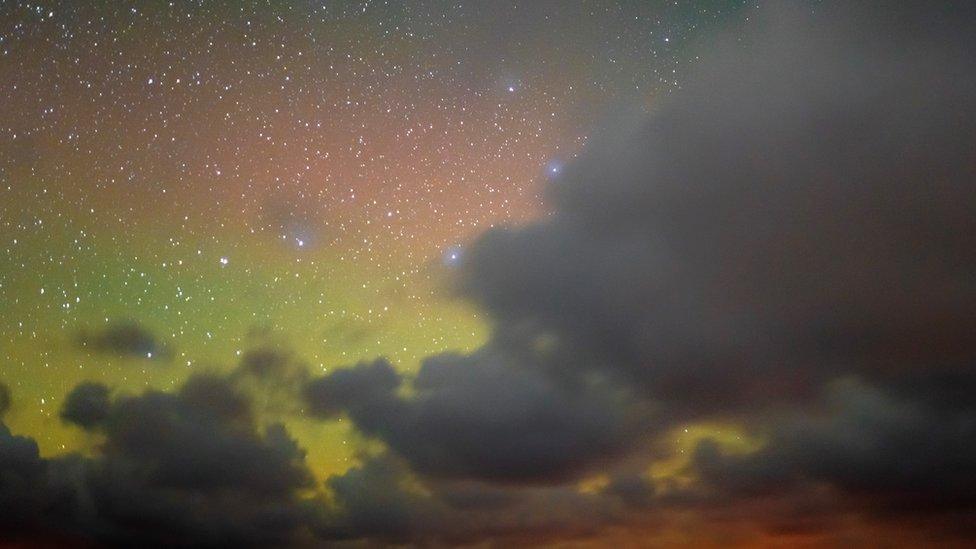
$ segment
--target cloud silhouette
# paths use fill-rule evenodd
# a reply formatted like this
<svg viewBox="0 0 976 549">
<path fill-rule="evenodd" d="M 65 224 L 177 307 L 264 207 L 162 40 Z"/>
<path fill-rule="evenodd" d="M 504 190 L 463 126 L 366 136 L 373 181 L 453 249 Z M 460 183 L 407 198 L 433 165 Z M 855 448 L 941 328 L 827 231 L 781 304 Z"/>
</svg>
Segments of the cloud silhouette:
<svg viewBox="0 0 976 549">
<path fill-rule="evenodd" d="M 82 382 L 74 387 L 68 394 L 60 414 L 62 419 L 86 429 L 93 428 L 106 421 L 111 412 L 110 392 L 108 387 L 102 384 L 90 382 Z"/>
<path fill-rule="evenodd" d="M 638 407 L 616 394 L 612 388 L 590 384 L 585 387 L 557 383 L 514 356 L 485 348 L 470 356 L 449 354 L 428 358 L 412 381 L 410 396 L 402 396 L 395 391 L 403 381 L 390 364 L 382 360 L 338 371 L 309 383 L 306 396 L 312 410 L 327 416 L 345 410 L 364 434 L 379 437 L 408 461 L 416 471 L 433 476 L 476 478 L 504 482 L 531 482 L 564 480 L 604 462 L 622 450 L 636 434 Z"/>
<path fill-rule="evenodd" d="M 525 229 L 493 229 L 467 251 L 462 288 L 489 311 L 498 326 L 539 330 L 575 351 L 580 360 L 559 366 L 570 373 L 611 371 L 627 383 L 641 386 L 649 397 L 698 412 L 815 395 L 817 386 L 840 374 L 855 372 L 874 379 L 902 369 L 950 368 L 963 364 L 976 352 L 976 282 L 970 274 L 976 261 L 976 199 L 972 192 L 976 78 L 953 22 L 927 27 L 924 8 L 874 15 L 880 20 L 837 23 L 783 22 L 744 46 L 719 47 L 681 93 L 670 99 L 637 134 L 596 143 L 549 188 L 555 215 Z M 909 21 L 919 21 L 915 35 L 895 48 L 884 34 Z"/>
<path fill-rule="evenodd" d="M 134 357 L 150 359 L 154 358 L 159 359 L 168 357 L 170 352 L 157 338 L 153 333 L 143 326 L 135 322 L 127 321 L 110 324 L 96 330 L 86 330 L 81 332 L 78 339 L 81 346 L 97 353 L 108 354 L 124 357 Z"/>
<path fill-rule="evenodd" d="M 399 380 L 388 365 L 362 365 L 312 382 L 307 398 L 323 414 L 347 413 L 362 432 L 380 439 L 420 474 L 505 483 L 566 482 L 640 451 L 642 439 L 626 426 L 635 420 L 646 437 L 694 420 L 732 418 L 754 428 L 764 447 L 752 455 L 725 455 L 714 442 L 702 442 L 687 473 L 696 479 L 689 487 L 658 490 L 641 478 L 616 477 L 605 493 L 657 508 L 725 503 L 776 485 L 780 502 L 824 501 L 824 520 L 850 511 L 883 516 L 885 508 L 972 513 L 973 446 L 968 443 L 976 413 L 968 401 L 976 342 L 976 195 L 970 191 L 976 176 L 976 77 L 964 39 L 973 23 L 948 9 L 913 6 L 877 11 L 828 5 L 814 18 L 786 9 L 767 10 L 762 32 L 745 40 L 718 44 L 683 89 L 634 134 L 610 135 L 589 147 L 549 188 L 553 214 L 527 227 L 493 229 L 467 248 L 458 283 L 462 293 L 492 313 L 494 336 L 474 354 L 430 357 L 410 384 Z M 770 528 L 813 528 L 785 513 Z M 812 496 L 827 487 L 831 498 Z"/>
<path fill-rule="evenodd" d="M 972 509 L 976 504 L 976 485 L 973 462 L 976 457 L 976 407 L 970 402 L 949 405 L 865 384 L 855 379 L 844 379 L 831 384 L 812 413 L 796 413 L 787 418 L 772 418 L 765 421 L 763 437 L 767 442 L 764 448 L 752 454 L 727 455 L 713 442 L 706 440 L 697 447 L 691 466 L 707 485 L 735 496 L 794 491 L 818 483 L 827 484 L 857 500 L 861 510 L 884 514 L 924 514 L 956 509 Z M 972 387 L 975 376 L 970 375 L 965 379 L 951 379 Z"/>
<path fill-rule="evenodd" d="M 139 395 L 111 397 L 107 386 L 85 382 L 69 393 L 61 417 L 102 437 L 96 456 L 88 457 L 73 455 L 49 459 L 39 457 L 35 441 L 0 431 L 0 501 L 18 502 L 19 511 L 4 538 L 93 540 L 99 543 L 190 546 L 290 544 L 298 543 L 312 522 L 313 506 L 298 494 L 313 485 L 312 476 L 304 461 L 304 453 L 281 424 L 259 426 L 249 400 L 225 378 L 212 375 L 195 375 L 176 392 L 147 391 Z"/>
</svg>

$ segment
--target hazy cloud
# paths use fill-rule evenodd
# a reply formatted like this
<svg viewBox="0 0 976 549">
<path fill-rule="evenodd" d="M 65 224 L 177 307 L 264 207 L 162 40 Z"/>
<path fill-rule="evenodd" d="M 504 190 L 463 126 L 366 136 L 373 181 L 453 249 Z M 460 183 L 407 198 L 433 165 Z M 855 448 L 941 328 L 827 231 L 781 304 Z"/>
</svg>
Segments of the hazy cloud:
<svg viewBox="0 0 976 549">
<path fill-rule="evenodd" d="M 81 346 L 97 353 L 110 354 L 123 357 L 156 358 L 165 358 L 169 356 L 169 351 L 150 330 L 135 322 L 127 321 L 107 325 L 99 329 L 82 331 L 78 338 Z"/>
<path fill-rule="evenodd" d="M 491 311 L 499 326 L 526 326 L 553 333 L 581 359 L 560 366 L 571 371 L 613 371 L 628 383 L 639 384 L 650 397 L 693 412 L 734 408 L 816 394 L 816 385 L 850 371 L 874 378 L 902 369 L 955 367 L 976 354 L 976 229 L 973 155 L 976 77 L 948 14 L 936 34 L 924 25 L 894 46 L 884 33 L 915 20 L 916 9 L 871 13 L 880 20 L 836 23 L 766 14 L 773 21 L 767 33 L 749 38 L 749 46 L 719 45 L 682 92 L 669 99 L 639 133 L 594 144 L 549 189 L 556 214 L 526 229 L 494 229 L 467 252 L 463 290 Z"/>
</svg>

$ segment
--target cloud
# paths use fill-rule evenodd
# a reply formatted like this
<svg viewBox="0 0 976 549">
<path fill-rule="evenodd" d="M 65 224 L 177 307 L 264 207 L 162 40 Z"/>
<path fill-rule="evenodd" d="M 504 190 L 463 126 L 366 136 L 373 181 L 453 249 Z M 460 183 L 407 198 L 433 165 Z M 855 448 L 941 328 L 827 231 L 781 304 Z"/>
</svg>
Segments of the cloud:
<svg viewBox="0 0 976 549">
<path fill-rule="evenodd" d="M 575 349 L 580 360 L 559 365 L 571 373 L 610 370 L 651 397 L 691 413 L 737 409 L 764 402 L 813 396 L 818 385 L 846 372 L 878 378 L 901 369 L 957 367 L 975 354 L 976 346 L 976 282 L 970 274 L 976 261 L 976 200 L 972 187 L 976 78 L 951 22 L 941 20 L 940 34 L 923 25 L 895 48 L 883 34 L 917 13 L 870 14 L 881 21 L 858 20 L 857 30 L 816 19 L 779 21 L 747 46 L 720 45 L 680 93 L 669 99 L 636 135 L 594 144 L 549 190 L 555 215 L 525 229 L 494 229 L 467 251 L 462 290 L 490 311 L 499 327 L 522 326 L 552 334 L 564 345 Z"/>
<path fill-rule="evenodd" d="M 107 325 L 97 330 L 82 331 L 78 338 L 81 346 L 97 353 L 113 355 L 123 357 L 154 358 L 159 359 L 168 357 L 170 352 L 157 338 L 153 333 L 138 323 L 127 321 Z"/>
<path fill-rule="evenodd" d="M 381 439 L 410 463 L 416 471 L 437 477 L 464 477 L 507 482 L 532 482 L 565 480 L 608 460 L 626 446 L 636 434 L 636 411 L 628 410 L 623 397 L 595 384 L 579 387 L 556 383 L 515 356 L 502 354 L 496 349 L 485 348 L 470 356 L 448 354 L 427 358 L 411 385 L 412 393 L 405 397 L 396 392 L 403 380 L 390 364 L 382 360 L 342 370 L 310 382 L 306 394 L 311 410 L 327 417 L 345 410 L 361 432 Z"/>
<path fill-rule="evenodd" d="M 0 532 L 9 532 L 16 534 L 35 526 L 35 519 L 44 504 L 36 488 L 43 486 L 43 479 L 46 472 L 44 461 L 40 458 L 37 443 L 30 438 L 13 435 L 4 423 L 0 422 L 0 503 L 6 511 L 0 515 Z"/>
<path fill-rule="evenodd" d="M 524 486 L 500 485 L 452 479 L 420 481 L 403 461 L 389 453 L 364 459 L 362 464 L 328 480 L 327 485 L 336 500 L 335 528 L 322 532 L 324 539 L 357 539 L 386 544 L 463 545 L 491 540 L 501 544 L 535 545 L 566 538 L 584 538 L 600 531 L 608 524 L 627 517 L 627 508 L 613 498 L 601 493 L 585 494 L 570 486 Z"/>
<path fill-rule="evenodd" d="M 352 368 L 341 369 L 330 375 L 311 381 L 305 389 L 305 394 L 312 413 L 328 418 L 337 415 L 345 409 L 369 409 L 396 403 L 392 393 L 401 385 L 401 377 L 387 360 L 379 359 L 371 363 L 362 363 Z"/>
<path fill-rule="evenodd" d="M 261 424 L 251 392 L 243 390 L 236 381 L 255 364 L 252 356 L 227 375 L 195 374 L 174 391 L 147 390 L 137 395 L 124 394 L 94 382 L 80 383 L 68 394 L 60 417 L 90 433 L 99 442 L 92 456 L 69 455 L 43 458 L 34 439 L 14 435 L 0 423 L 0 500 L 10 512 L 0 518 L 0 541 L 31 541 L 159 546 L 274 545 L 312 545 L 369 540 L 374 543 L 468 543 L 486 539 L 555 539 L 569 532 L 590 533 L 597 531 L 609 515 L 623 513 L 614 499 L 580 493 L 572 486 L 544 487 L 502 485 L 417 475 L 409 463 L 391 452 L 362 457 L 362 463 L 316 487 L 302 450 L 279 423 Z M 367 389 L 367 383 L 392 372 L 384 362 L 345 371 L 343 389 Z M 364 394 L 337 392 L 345 398 Z"/>
<path fill-rule="evenodd" d="M 303 453 L 288 436 L 283 427 L 275 424 L 259 431 L 249 400 L 223 378 L 209 375 L 197 375 L 190 378 L 177 393 L 149 391 L 134 397 L 120 397 L 113 400 L 97 422 L 90 422 L 86 428 L 104 433 L 103 451 L 112 458 L 132 463 L 154 485 L 201 490 L 240 490 L 248 494 L 275 496 L 308 484 L 311 478 L 303 464 Z M 68 403 L 72 402 L 80 389 L 98 386 L 82 385 L 69 394 Z"/>
<path fill-rule="evenodd" d="M 401 379 L 383 362 L 313 380 L 306 395 L 313 409 L 328 417 L 342 412 L 425 477 L 527 486 L 544 482 L 555 486 L 642 455 L 650 462 L 657 457 L 642 443 L 671 427 L 709 418 L 751 425 L 766 446 L 755 454 L 729 457 L 716 444 L 702 443 L 687 474 L 696 475 L 694 486 L 659 490 L 639 477 L 616 476 L 605 492 L 636 506 L 717 508 L 764 494 L 791 509 L 816 501 L 831 520 L 846 513 L 879 518 L 890 508 L 972 514 L 973 450 L 968 442 L 976 411 L 966 404 L 976 346 L 976 194 L 971 192 L 976 176 L 976 77 L 964 39 L 972 27 L 947 11 L 916 6 L 880 11 L 825 5 L 816 17 L 777 7 L 762 13 L 762 32 L 717 43 L 684 85 L 636 133 L 609 135 L 592 145 L 548 187 L 553 214 L 525 227 L 493 229 L 467 248 L 458 283 L 461 293 L 488 310 L 495 330 L 485 347 L 471 354 L 428 357 L 414 380 Z M 817 527 L 784 512 L 765 526 L 778 531 Z"/>
<path fill-rule="evenodd" d="M 288 417 L 300 412 L 301 402 L 301 392 L 310 376 L 307 364 L 298 358 L 284 346 L 279 344 L 263 343 L 244 353 L 237 367 L 229 376 L 229 381 L 239 390 L 248 395 L 259 416 L 265 417 L 269 416 Z"/>
<path fill-rule="evenodd" d="M 818 405 L 812 412 L 792 414 L 787 418 L 767 419 L 763 428 L 764 448 L 751 454 L 725 455 L 715 443 L 704 441 L 696 450 L 692 466 L 702 480 L 713 488 L 747 496 L 781 491 L 790 492 L 801 486 L 819 483 L 828 485 L 856 503 L 859 510 L 883 514 L 921 514 L 956 509 L 976 509 L 976 442 L 976 407 L 970 402 L 947 405 L 921 398 L 916 394 L 902 395 L 852 379 L 842 379 L 829 385 Z M 961 381 L 971 388 L 976 377 L 971 374 Z"/>
<path fill-rule="evenodd" d="M 62 419 L 87 429 L 94 427 L 104 422 L 109 417 L 111 405 L 108 387 L 102 384 L 90 382 L 83 382 L 75 387 L 67 396 L 60 415 Z"/>
<path fill-rule="evenodd" d="M 8 386 L 0 381 L 0 419 L 10 409 L 11 403 L 11 394 Z"/>
</svg>

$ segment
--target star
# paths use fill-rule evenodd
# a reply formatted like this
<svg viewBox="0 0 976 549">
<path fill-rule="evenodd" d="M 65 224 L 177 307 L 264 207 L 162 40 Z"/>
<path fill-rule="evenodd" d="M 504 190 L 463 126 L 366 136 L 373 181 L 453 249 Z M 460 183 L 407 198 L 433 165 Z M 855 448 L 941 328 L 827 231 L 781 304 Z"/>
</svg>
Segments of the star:
<svg viewBox="0 0 976 549">
<path fill-rule="evenodd" d="M 444 265 L 450 268 L 458 266 L 463 258 L 462 248 L 459 246 L 452 246 L 445 251 L 442 258 Z"/>
</svg>

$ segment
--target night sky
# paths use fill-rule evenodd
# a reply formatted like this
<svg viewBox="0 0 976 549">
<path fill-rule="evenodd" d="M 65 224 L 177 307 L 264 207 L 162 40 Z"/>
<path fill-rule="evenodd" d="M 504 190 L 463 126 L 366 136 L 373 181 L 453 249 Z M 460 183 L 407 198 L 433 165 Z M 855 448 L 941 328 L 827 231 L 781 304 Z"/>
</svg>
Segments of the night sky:
<svg viewBox="0 0 976 549">
<path fill-rule="evenodd" d="M 541 184 L 579 151 L 591 130 L 619 104 L 637 110 L 678 89 L 684 43 L 709 26 L 739 14 L 735 3 L 694 6 L 594 3 L 562 8 L 553 3 L 262 3 L 68 2 L 58 4 L 4 3 L 2 25 L 2 275 L 4 377 L 19 397 L 8 423 L 33 433 L 47 453 L 79 444 L 56 417 L 66 392 L 81 380 L 97 380 L 130 390 L 173 387 L 197 369 L 228 367 L 261 336 L 290 347 L 317 371 L 382 355 L 411 370 L 422 356 L 449 349 L 467 350 L 485 339 L 485 329 L 477 311 L 451 298 L 441 284 L 473 236 L 498 223 L 521 223 L 542 215 Z M 114 356 L 77 349 L 79 332 L 100 332 L 134 324 L 144 328 L 164 354 L 136 348 Z M 334 433 L 312 436 L 307 444 L 321 470 L 342 471 L 350 452 Z"/>
<path fill-rule="evenodd" d="M 966 544 L 976 536 L 976 244 L 976 75 L 967 44 L 975 19 L 965 4 L 893 7 L 883 3 L 701 1 L 164 2 L 0 0 L 0 510 L 0 542 L 193 546 L 459 545 L 722 545 Z"/>
</svg>

